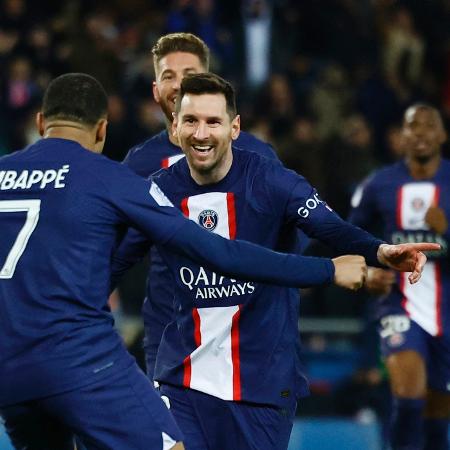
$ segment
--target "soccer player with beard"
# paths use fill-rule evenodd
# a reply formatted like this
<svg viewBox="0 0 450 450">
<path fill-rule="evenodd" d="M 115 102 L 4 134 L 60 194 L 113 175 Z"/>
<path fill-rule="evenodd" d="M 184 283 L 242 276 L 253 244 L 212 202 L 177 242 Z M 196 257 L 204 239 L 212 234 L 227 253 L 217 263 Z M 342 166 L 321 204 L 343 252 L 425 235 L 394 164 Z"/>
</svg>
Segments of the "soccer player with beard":
<svg viewBox="0 0 450 450">
<path fill-rule="evenodd" d="M 154 378 L 161 383 L 161 393 L 169 398 L 172 411 L 185 435 L 186 447 L 191 450 L 209 449 L 236 450 L 256 449 L 265 450 L 283 449 L 287 447 L 298 398 L 308 393 L 307 383 L 300 364 L 297 322 L 299 305 L 298 292 L 288 288 L 231 279 L 216 271 L 211 271 L 178 255 L 163 251 L 163 256 L 173 275 L 171 280 L 174 320 L 165 327 L 157 358 Z M 173 129 L 186 157 L 152 177 L 153 182 L 164 190 L 170 201 L 190 219 L 204 228 L 229 239 L 245 238 L 273 249 L 288 251 L 292 248 L 292 238 L 298 228 L 330 245 L 341 253 L 359 253 L 372 263 L 387 263 L 390 267 L 405 268 L 400 262 L 405 257 L 415 259 L 416 244 L 388 246 L 362 230 L 343 221 L 322 200 L 304 178 L 276 162 L 233 146 L 240 130 L 240 119 L 237 115 L 233 87 L 215 74 L 202 73 L 186 76 L 181 83 Z M 131 229 L 113 259 L 113 271 L 119 274 L 134 257 L 134 244 L 140 249 L 146 241 Z M 429 249 L 440 247 L 432 244 L 423 244 Z"/>
<path fill-rule="evenodd" d="M 124 159 L 124 163 L 139 175 L 146 178 L 161 168 L 167 168 L 184 156 L 175 136 L 170 132 L 176 100 L 183 77 L 189 74 L 205 72 L 209 71 L 209 49 L 201 39 L 191 33 L 174 33 L 165 35 L 158 39 L 152 50 L 154 61 L 155 80 L 153 84 L 153 95 L 155 100 L 160 106 L 165 115 L 166 129 L 142 143 L 132 148 Z M 171 319 L 173 314 L 171 301 L 172 293 L 170 278 L 159 254 L 157 248 L 153 248 L 150 252 L 151 265 L 148 276 L 145 301 L 143 307 L 143 314 L 145 326 L 145 335 L 144 344 L 147 372 L 152 380 L 156 355 L 164 328 Z M 234 143 L 235 146 L 259 153 L 269 158 L 276 159 L 276 155 L 271 146 L 259 140 L 250 134 L 242 131 Z M 305 246 L 306 239 L 303 235 L 302 241 L 297 244 Z"/>
<path fill-rule="evenodd" d="M 367 227 L 381 219 L 386 241 L 394 243 L 426 241 L 441 243 L 442 251 L 429 254 L 430 261 L 423 274 L 421 282 L 413 289 L 405 282 L 405 274 L 396 274 L 382 269 L 370 269 L 366 285 L 371 290 L 382 295 L 377 304 L 382 354 L 386 360 L 394 402 L 391 420 L 391 441 L 393 449 L 414 449 L 441 450 L 448 449 L 447 432 L 450 409 L 450 265 L 448 247 L 450 235 L 448 224 L 450 213 L 450 161 L 441 157 L 441 148 L 447 137 L 440 114 L 435 108 L 426 104 L 415 104 L 407 109 L 404 115 L 402 130 L 406 154 L 404 160 L 380 170 L 366 180 L 356 191 L 352 200 L 353 210 L 349 220 L 358 226 Z"/>
</svg>

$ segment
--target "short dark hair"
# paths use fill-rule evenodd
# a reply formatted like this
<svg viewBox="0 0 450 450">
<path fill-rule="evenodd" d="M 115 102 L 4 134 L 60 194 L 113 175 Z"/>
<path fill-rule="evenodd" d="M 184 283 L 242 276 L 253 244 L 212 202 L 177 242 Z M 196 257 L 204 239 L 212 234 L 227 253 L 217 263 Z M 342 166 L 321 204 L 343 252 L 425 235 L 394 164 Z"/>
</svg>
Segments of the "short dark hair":
<svg viewBox="0 0 450 450">
<path fill-rule="evenodd" d="M 181 33 L 171 33 L 160 37 L 152 49 L 152 53 L 154 57 L 155 70 L 156 69 L 156 65 L 162 58 L 171 53 L 180 52 L 190 53 L 197 56 L 205 70 L 209 70 L 209 66 L 210 50 L 203 40 L 191 33 L 179 32 Z"/>
<path fill-rule="evenodd" d="M 57 119 L 71 121 L 81 123 L 87 125 L 94 125 L 101 119 L 106 117 L 108 102 L 107 95 L 102 85 L 92 76 L 82 73 L 67 73 L 56 78 L 51 81 L 44 95 L 42 109 L 42 113 L 45 119 Z"/>
<path fill-rule="evenodd" d="M 179 95 L 177 96 L 175 108 L 177 114 L 180 110 L 181 101 L 185 94 L 192 94 L 196 95 L 207 94 L 223 94 L 225 98 L 227 111 L 231 119 L 235 117 L 237 113 L 235 94 L 234 88 L 230 83 L 214 73 L 204 73 L 190 74 L 184 77 L 181 83 Z"/>
</svg>

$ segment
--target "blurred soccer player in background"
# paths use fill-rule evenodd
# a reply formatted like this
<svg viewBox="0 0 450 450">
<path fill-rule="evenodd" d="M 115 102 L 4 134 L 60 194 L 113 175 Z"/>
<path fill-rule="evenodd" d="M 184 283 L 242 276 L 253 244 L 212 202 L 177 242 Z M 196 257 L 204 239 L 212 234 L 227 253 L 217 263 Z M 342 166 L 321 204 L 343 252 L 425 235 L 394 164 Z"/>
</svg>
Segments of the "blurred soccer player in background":
<svg viewBox="0 0 450 450">
<path fill-rule="evenodd" d="M 367 227 L 381 219 L 386 240 L 393 243 L 425 241 L 441 243 L 442 251 L 432 253 L 420 283 L 412 289 L 405 281 L 405 274 L 396 275 L 391 271 L 380 269 L 370 269 L 366 286 L 374 292 L 382 295 L 378 304 L 379 331 L 382 353 L 385 358 L 394 399 L 391 429 L 391 438 L 393 449 L 412 449 L 441 450 L 448 449 L 447 432 L 450 409 L 450 265 L 448 251 L 449 238 L 448 219 L 450 212 L 450 162 L 441 157 L 441 148 L 447 137 L 440 114 L 434 107 L 424 104 L 415 104 L 407 109 L 404 115 L 402 133 L 405 152 L 404 160 L 381 170 L 368 178 L 355 193 L 352 202 L 353 209 L 350 220 L 357 225 Z"/>
<path fill-rule="evenodd" d="M 287 288 L 237 281 L 163 251 L 162 255 L 175 276 L 170 280 L 171 294 L 165 301 L 174 311 L 174 320 L 165 328 L 158 353 L 154 377 L 161 384 L 161 392 L 169 398 L 172 410 L 185 436 L 187 449 L 287 449 L 298 398 L 308 393 L 306 380 L 300 366 L 297 321 L 299 311 L 298 292 Z M 406 268 L 402 260 L 409 260 L 409 267 L 420 264 L 415 245 L 388 246 L 367 233 L 343 221 L 323 202 L 305 179 L 276 162 L 233 146 L 240 132 L 240 119 L 236 112 L 234 91 L 231 85 L 216 75 L 205 73 L 185 76 L 177 99 L 173 131 L 186 156 L 167 170 L 160 171 L 152 179 L 187 217 L 204 228 L 229 239 L 244 238 L 271 248 L 286 251 L 295 249 L 296 227 L 328 244 L 341 253 L 359 253 L 373 263 L 385 262 L 392 267 Z M 114 257 L 113 270 L 118 274 L 145 251 L 146 238 L 131 230 Z M 333 259 L 336 268 L 335 283 L 351 289 L 355 280 L 347 278 L 362 262 L 360 256 Z M 314 271 L 305 269 L 305 273 L 314 279 Z"/>
</svg>

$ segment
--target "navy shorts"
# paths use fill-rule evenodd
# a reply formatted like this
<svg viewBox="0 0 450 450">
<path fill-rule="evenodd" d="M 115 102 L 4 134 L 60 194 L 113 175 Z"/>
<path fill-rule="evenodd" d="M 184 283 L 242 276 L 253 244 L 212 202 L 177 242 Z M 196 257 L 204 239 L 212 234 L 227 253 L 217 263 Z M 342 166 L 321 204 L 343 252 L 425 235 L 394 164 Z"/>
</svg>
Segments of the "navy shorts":
<svg viewBox="0 0 450 450">
<path fill-rule="evenodd" d="M 173 414 L 184 435 L 184 443 L 186 450 L 287 450 L 296 408 L 295 401 L 289 410 L 283 409 L 277 407 L 239 402 L 226 401 L 194 390 L 162 384 L 160 388 L 163 398 L 167 397 Z"/>
<path fill-rule="evenodd" d="M 448 335 L 440 336 L 433 336 L 428 333 L 406 315 L 400 314 L 384 316 L 380 321 L 379 328 L 382 356 L 387 357 L 394 353 L 407 350 L 413 350 L 420 354 L 424 360 L 427 368 L 428 386 L 436 390 L 446 392 L 450 392 L 450 338 Z"/>
<path fill-rule="evenodd" d="M 31 450 L 73 450 L 73 439 L 74 433 L 87 450 L 107 449 L 116 450 L 136 449 L 147 450 L 169 450 L 178 441 L 182 440 L 181 433 L 166 405 L 143 372 L 134 363 L 131 367 L 101 380 L 72 391 L 1 408 L 0 412 L 5 422 L 5 427 L 14 446 Z"/>
</svg>

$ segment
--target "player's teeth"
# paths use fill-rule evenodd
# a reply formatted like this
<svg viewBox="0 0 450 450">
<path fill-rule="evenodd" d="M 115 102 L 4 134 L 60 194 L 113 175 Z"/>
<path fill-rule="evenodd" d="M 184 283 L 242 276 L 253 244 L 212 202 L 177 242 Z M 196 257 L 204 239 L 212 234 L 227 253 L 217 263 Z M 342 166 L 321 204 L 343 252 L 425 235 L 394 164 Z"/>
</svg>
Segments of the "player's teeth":
<svg viewBox="0 0 450 450">
<path fill-rule="evenodd" d="M 211 147 L 213 146 L 200 146 L 194 145 L 193 148 L 198 151 L 208 151 L 213 148 Z"/>
</svg>

